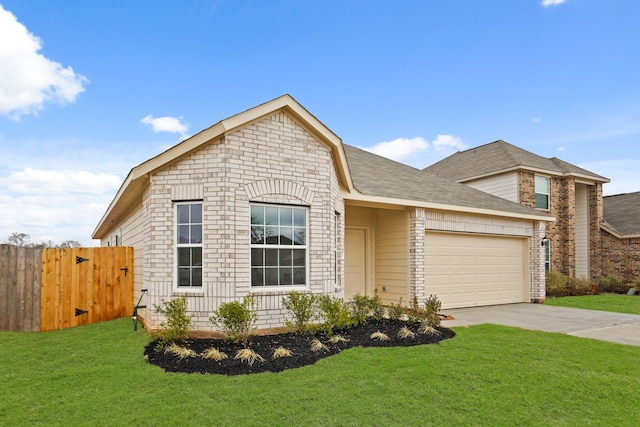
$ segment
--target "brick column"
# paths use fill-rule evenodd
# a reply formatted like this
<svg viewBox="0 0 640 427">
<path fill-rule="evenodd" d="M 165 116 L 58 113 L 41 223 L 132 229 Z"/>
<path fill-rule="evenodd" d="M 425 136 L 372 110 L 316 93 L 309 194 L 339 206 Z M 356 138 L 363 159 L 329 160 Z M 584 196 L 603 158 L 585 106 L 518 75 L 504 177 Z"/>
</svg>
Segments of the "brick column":
<svg viewBox="0 0 640 427">
<path fill-rule="evenodd" d="M 425 298 L 425 281 L 424 258 L 425 232 L 426 217 L 424 209 L 415 208 L 410 211 L 409 239 L 410 243 L 409 256 L 410 273 L 409 278 L 409 303 L 413 302 L 413 297 L 416 296 L 420 305 L 424 304 Z"/>
</svg>

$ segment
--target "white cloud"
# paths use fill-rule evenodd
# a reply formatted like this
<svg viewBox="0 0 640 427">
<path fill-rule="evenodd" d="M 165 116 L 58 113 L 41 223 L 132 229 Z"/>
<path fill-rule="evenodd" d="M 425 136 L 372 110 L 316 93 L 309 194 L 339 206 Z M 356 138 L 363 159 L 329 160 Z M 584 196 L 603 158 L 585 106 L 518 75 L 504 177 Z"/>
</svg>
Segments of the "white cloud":
<svg viewBox="0 0 640 427">
<path fill-rule="evenodd" d="M 463 150 L 467 148 L 460 137 L 452 135 L 448 135 L 438 134 L 436 139 L 432 143 L 436 151 L 440 152 L 451 153 L 455 151 Z"/>
<path fill-rule="evenodd" d="M 531 122 L 534 123 L 539 123 L 543 120 L 542 119 L 541 117 L 535 117 L 531 119 Z"/>
<path fill-rule="evenodd" d="M 451 135 L 438 134 L 435 140 L 429 141 L 421 137 L 407 138 L 400 138 L 390 141 L 382 142 L 370 147 L 359 147 L 365 150 L 373 153 L 393 160 L 407 163 L 415 167 L 424 167 L 428 162 L 441 159 L 442 157 L 467 148 L 460 137 Z"/>
<path fill-rule="evenodd" d="M 0 40 L 5 40 L 0 45 L 0 99 L 0 113 L 18 121 L 22 115 L 34 114 L 43 109 L 43 105 L 48 102 L 64 104 L 75 101 L 76 97 L 84 91 L 84 85 L 90 82 L 83 76 L 75 73 L 71 67 L 63 67 L 60 63 L 53 61 L 38 53 L 42 46 L 41 40 L 28 31 L 26 27 L 17 20 L 15 16 L 0 5 Z"/>
<path fill-rule="evenodd" d="M 559 5 L 565 3 L 566 0 L 542 0 L 541 5 L 546 8 L 547 7 Z"/>
<path fill-rule="evenodd" d="M 420 152 L 427 150 L 429 147 L 429 142 L 421 137 L 416 137 L 414 138 L 400 138 L 390 141 L 378 143 L 372 147 L 364 147 L 365 150 L 384 157 L 394 160 L 399 161 L 404 158 L 408 157 Z"/>
<path fill-rule="evenodd" d="M 30 234 L 32 242 L 51 240 L 56 243 L 68 240 L 76 240 L 87 245 L 91 240 L 91 233 L 122 182 L 116 175 L 100 174 L 79 170 L 46 170 L 26 168 L 0 178 L 0 210 L 3 214 L 3 220 L 0 224 L 0 241 L 4 241 L 12 232 L 25 232 Z"/>
<path fill-rule="evenodd" d="M 565 147 L 563 146 L 559 147 L 555 150 L 559 152 L 563 152 L 565 151 Z"/>
<path fill-rule="evenodd" d="M 154 118 L 152 115 L 148 115 L 142 119 L 141 119 L 140 123 L 150 126 L 153 132 L 161 132 L 178 133 L 184 136 L 188 130 L 188 126 L 182 122 L 183 117 L 171 117 L 167 116 Z"/>
</svg>

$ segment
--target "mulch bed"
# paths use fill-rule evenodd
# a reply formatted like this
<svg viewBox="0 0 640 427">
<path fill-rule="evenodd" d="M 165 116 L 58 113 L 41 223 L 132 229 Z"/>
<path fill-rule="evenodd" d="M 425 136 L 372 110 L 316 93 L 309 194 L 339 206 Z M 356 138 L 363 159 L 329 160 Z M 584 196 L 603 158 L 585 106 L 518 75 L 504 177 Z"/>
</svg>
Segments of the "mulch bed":
<svg viewBox="0 0 640 427">
<path fill-rule="evenodd" d="M 455 334 L 452 330 L 445 328 L 437 328 L 439 334 L 418 334 L 419 324 L 408 324 L 404 320 L 372 319 L 366 323 L 334 333 L 350 340 L 346 342 L 330 343 L 325 333 L 319 331 L 313 334 L 287 333 L 275 335 L 251 336 L 247 346 L 265 359 L 251 364 L 234 358 L 238 350 L 244 348 L 242 344 L 238 345 L 226 339 L 192 339 L 176 342 L 182 346 L 194 350 L 199 356 L 181 358 L 173 354 L 155 350 L 159 340 L 152 341 L 145 349 L 145 359 L 150 363 L 156 365 L 169 372 L 233 375 L 239 375 L 269 372 L 279 372 L 313 364 L 319 360 L 339 353 L 344 350 L 355 347 L 391 347 L 436 344 L 445 339 L 453 338 Z M 226 359 L 219 361 L 204 358 L 199 355 L 212 346 L 229 355 Z M 293 352 L 290 357 L 272 358 L 273 351 L 281 346 Z M 398 338 L 397 333 L 404 325 L 417 335 L 412 338 Z M 328 348 L 315 352 L 311 350 L 311 343 L 316 337 Z M 371 334 L 378 331 L 385 333 L 390 339 L 385 341 L 370 339 Z"/>
</svg>

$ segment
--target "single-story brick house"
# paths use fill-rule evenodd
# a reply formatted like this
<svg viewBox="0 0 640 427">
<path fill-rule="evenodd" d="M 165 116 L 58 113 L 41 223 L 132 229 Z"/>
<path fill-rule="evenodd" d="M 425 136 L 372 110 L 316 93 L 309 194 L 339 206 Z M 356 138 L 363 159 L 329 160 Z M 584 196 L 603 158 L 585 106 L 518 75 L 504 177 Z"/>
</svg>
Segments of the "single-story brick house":
<svg viewBox="0 0 640 427">
<path fill-rule="evenodd" d="M 456 153 L 424 169 L 426 173 L 433 174 L 458 182 L 540 211 L 550 213 L 558 221 L 545 223 L 547 238 L 545 252 L 546 269 L 557 271 L 573 277 L 597 278 L 608 275 L 615 275 L 625 280 L 630 281 L 640 276 L 640 193 L 603 197 L 603 186 L 609 179 L 557 158 L 545 158 L 501 140 Z"/>
<path fill-rule="evenodd" d="M 545 295 L 543 239 L 547 222 L 555 221 L 551 215 L 343 144 L 342 140 L 288 94 L 221 121 L 132 169 L 92 234 L 104 244 L 134 246 L 136 300 L 143 288 L 149 289 L 144 301 L 148 307 L 176 296 L 187 295 L 195 330 L 212 330 L 208 317 L 221 303 L 252 294 L 260 296 L 259 328 L 283 327 L 285 313 L 280 300 L 291 290 L 326 294 L 347 299 L 357 293 L 371 295 L 376 289 L 385 303 L 409 302 L 415 297 L 422 303 L 431 293 L 439 296 L 445 308 L 544 300 Z M 149 308 L 140 313 L 148 327 L 157 328 L 162 319 Z"/>
</svg>

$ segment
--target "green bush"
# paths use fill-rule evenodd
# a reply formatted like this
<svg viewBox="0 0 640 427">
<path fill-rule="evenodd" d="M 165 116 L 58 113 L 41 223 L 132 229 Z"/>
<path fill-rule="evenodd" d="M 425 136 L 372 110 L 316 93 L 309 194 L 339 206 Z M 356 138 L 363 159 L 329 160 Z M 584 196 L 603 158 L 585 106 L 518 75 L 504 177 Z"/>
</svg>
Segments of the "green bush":
<svg viewBox="0 0 640 427">
<path fill-rule="evenodd" d="M 316 318 L 317 306 L 317 295 L 313 294 L 290 291 L 287 296 L 282 299 L 282 304 L 289 312 L 293 316 L 293 321 L 287 319 L 286 322 L 287 326 L 294 327 L 303 332 L 308 332 L 311 328 L 311 321 Z"/>
<path fill-rule="evenodd" d="M 384 313 L 384 308 L 376 290 L 373 297 L 369 297 L 364 295 L 356 294 L 349 303 L 350 312 L 355 324 L 365 324 L 368 318 L 372 318 L 379 319 L 383 317 Z"/>
<path fill-rule="evenodd" d="M 353 325 L 354 321 L 349 311 L 347 304 L 341 298 L 334 298 L 328 295 L 320 295 L 318 299 L 318 305 L 324 321 L 323 329 L 327 332 L 328 335 L 332 335 L 335 331 L 346 328 Z"/>
<path fill-rule="evenodd" d="M 256 329 L 257 314 L 255 311 L 257 306 L 257 302 L 255 296 L 245 296 L 242 301 L 234 301 L 223 303 L 213 314 L 209 319 L 211 323 L 218 327 L 229 336 L 234 343 L 242 343 L 246 345 L 252 332 Z"/>
<path fill-rule="evenodd" d="M 412 324 L 422 322 L 427 318 L 427 314 L 425 310 L 420 307 L 418 301 L 417 296 L 414 296 L 413 298 L 411 307 L 406 311 L 407 315 L 407 319 L 408 323 Z"/>
<path fill-rule="evenodd" d="M 558 297 L 567 296 L 567 285 L 568 277 L 559 272 L 555 271 L 548 271 L 546 274 L 546 295 L 549 297 Z"/>
<path fill-rule="evenodd" d="M 167 344 L 175 342 L 177 340 L 188 338 L 192 316 L 187 316 L 187 309 L 188 305 L 186 296 L 182 296 L 168 301 L 162 299 L 160 305 L 153 304 L 155 311 L 165 316 L 166 320 L 160 323 L 161 329 L 159 335 L 161 339 L 158 346 L 161 348 Z"/>
<path fill-rule="evenodd" d="M 627 293 L 631 285 L 623 283 L 623 281 L 618 277 L 614 275 L 610 275 L 602 277 L 598 280 L 599 289 L 600 287 L 601 292 L 608 293 L 615 293 L 622 294 Z"/>
<path fill-rule="evenodd" d="M 402 298 L 400 298 L 399 302 L 396 304 L 390 304 L 387 308 L 387 316 L 392 320 L 397 320 L 401 318 L 405 311 L 405 307 L 402 304 Z"/>
<path fill-rule="evenodd" d="M 434 295 L 430 295 L 425 302 L 425 308 L 426 320 L 429 325 L 430 326 L 435 328 L 440 326 L 441 322 L 440 314 L 441 308 L 441 301 Z"/>
</svg>

